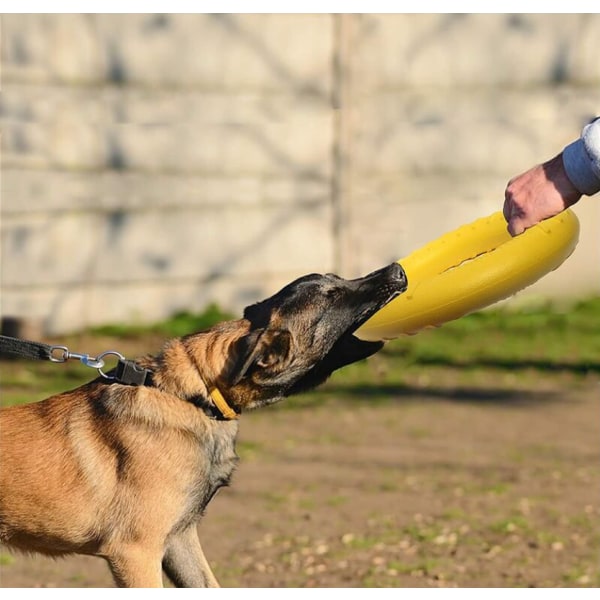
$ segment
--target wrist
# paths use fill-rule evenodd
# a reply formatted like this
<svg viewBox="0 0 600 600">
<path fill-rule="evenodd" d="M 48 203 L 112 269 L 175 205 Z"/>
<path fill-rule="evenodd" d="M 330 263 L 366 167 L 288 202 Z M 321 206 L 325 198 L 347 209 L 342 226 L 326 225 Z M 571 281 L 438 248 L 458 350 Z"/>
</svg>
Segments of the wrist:
<svg viewBox="0 0 600 600">
<path fill-rule="evenodd" d="M 582 193 L 570 178 L 564 162 L 564 156 L 562 153 L 543 164 L 543 168 L 547 179 L 553 185 L 560 196 L 564 204 L 565 209 L 577 202 L 581 198 Z"/>
</svg>

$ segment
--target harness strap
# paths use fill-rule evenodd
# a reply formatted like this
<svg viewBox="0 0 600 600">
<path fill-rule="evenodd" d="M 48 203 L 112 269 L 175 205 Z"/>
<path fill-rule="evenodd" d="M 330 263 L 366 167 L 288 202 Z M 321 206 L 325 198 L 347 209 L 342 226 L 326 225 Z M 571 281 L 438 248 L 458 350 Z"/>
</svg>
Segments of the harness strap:
<svg viewBox="0 0 600 600">
<path fill-rule="evenodd" d="M 132 360 L 120 359 L 117 364 L 114 375 L 114 379 L 120 383 L 137 386 L 141 385 L 148 386 L 153 386 L 152 371 L 144 368 L 137 364 Z"/>
</svg>

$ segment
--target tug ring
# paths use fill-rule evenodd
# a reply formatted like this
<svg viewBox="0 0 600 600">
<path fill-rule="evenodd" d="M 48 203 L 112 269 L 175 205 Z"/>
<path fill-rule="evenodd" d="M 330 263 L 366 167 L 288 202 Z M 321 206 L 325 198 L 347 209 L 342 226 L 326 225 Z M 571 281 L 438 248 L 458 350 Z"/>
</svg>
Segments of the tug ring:
<svg viewBox="0 0 600 600">
<path fill-rule="evenodd" d="M 435 327 L 502 300 L 530 285 L 562 264 L 571 254 L 577 245 L 579 234 L 579 222 L 575 214 L 569 209 L 528 229 L 517 237 L 511 237 L 506 228 L 506 223 L 501 211 L 477 220 L 448 233 L 422 247 L 399 261 L 407 275 L 408 289 L 375 314 L 355 332 L 357 338 L 368 341 L 393 339 L 403 334 L 413 334 L 424 328 Z"/>
</svg>

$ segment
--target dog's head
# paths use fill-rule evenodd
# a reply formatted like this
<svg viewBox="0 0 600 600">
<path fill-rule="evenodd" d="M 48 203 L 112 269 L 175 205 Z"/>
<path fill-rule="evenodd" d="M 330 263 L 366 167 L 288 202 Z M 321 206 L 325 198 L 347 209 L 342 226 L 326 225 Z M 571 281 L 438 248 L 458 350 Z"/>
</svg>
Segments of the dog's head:
<svg viewBox="0 0 600 600">
<path fill-rule="evenodd" d="M 407 288 L 407 278 L 400 264 L 394 263 L 362 278 L 347 280 L 332 274 L 313 274 L 302 277 L 289 284 L 273 296 L 244 310 L 244 319 L 249 324 L 247 332 L 232 345 L 228 367 L 220 378 L 238 409 L 250 409 L 275 402 L 287 396 L 315 387 L 324 381 L 338 368 L 370 356 L 383 346 L 383 342 L 364 342 L 352 334 L 376 312 Z"/>
</svg>

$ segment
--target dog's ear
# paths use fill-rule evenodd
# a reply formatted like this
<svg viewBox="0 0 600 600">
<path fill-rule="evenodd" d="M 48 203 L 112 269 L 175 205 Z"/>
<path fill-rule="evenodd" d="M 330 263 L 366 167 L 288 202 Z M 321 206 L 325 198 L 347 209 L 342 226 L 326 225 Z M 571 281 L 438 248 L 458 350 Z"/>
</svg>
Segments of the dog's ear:
<svg viewBox="0 0 600 600">
<path fill-rule="evenodd" d="M 225 375 L 226 380 L 229 386 L 233 386 L 240 382 L 247 374 L 252 367 L 270 371 L 274 370 L 277 366 L 285 363 L 290 351 L 291 341 L 291 333 L 286 330 L 273 330 L 255 329 L 235 342 L 230 357 L 229 366 Z"/>
<path fill-rule="evenodd" d="M 291 333 L 287 330 L 266 330 L 259 340 L 255 352 L 254 363 L 259 368 L 271 371 L 277 367 L 286 363 L 289 355 L 291 344 Z"/>
<path fill-rule="evenodd" d="M 234 386 L 244 377 L 254 360 L 259 340 L 265 329 L 259 328 L 251 331 L 234 342 L 230 351 L 225 371 L 222 376 L 228 386 Z"/>
</svg>

